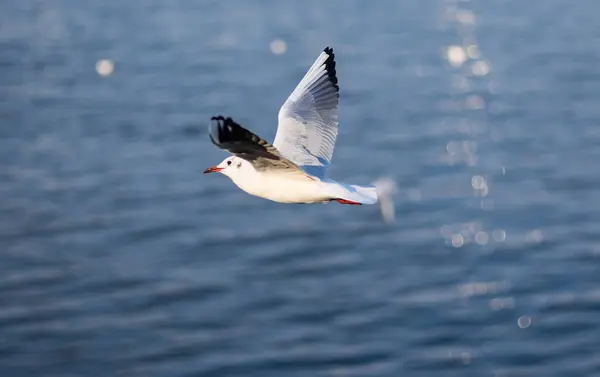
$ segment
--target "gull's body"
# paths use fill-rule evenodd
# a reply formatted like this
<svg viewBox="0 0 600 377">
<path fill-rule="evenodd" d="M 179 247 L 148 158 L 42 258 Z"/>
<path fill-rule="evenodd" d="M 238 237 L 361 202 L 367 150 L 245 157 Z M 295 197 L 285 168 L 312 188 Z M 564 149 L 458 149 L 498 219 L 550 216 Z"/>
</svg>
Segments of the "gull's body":
<svg viewBox="0 0 600 377">
<path fill-rule="evenodd" d="M 275 140 L 272 145 L 228 118 L 220 116 L 212 118 L 210 138 L 215 145 L 232 153 L 232 157 L 227 158 L 218 165 L 208 169 L 204 172 L 219 172 L 227 176 L 242 190 L 252 195 L 282 203 L 323 203 L 331 201 L 337 201 L 344 204 L 373 204 L 377 202 L 377 194 L 374 186 L 363 186 L 343 184 L 326 178 L 326 170 L 331 160 L 338 131 L 337 111 L 339 95 L 333 50 L 327 47 L 317 59 L 281 108 L 278 115 L 279 124 Z"/>
<path fill-rule="evenodd" d="M 249 194 L 274 201 L 284 203 L 311 203 L 328 201 L 327 196 L 323 194 L 324 187 L 322 182 L 306 177 L 288 177 L 282 174 L 265 174 L 253 169 L 245 169 L 245 171 L 241 174 L 231 176 L 232 181 L 241 189 Z"/>
</svg>

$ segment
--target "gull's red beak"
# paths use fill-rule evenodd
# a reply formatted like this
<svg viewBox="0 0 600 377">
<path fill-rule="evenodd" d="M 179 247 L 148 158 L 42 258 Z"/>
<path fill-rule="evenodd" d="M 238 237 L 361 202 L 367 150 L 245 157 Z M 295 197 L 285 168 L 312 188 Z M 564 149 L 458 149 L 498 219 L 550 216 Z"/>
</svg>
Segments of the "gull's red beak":
<svg viewBox="0 0 600 377">
<path fill-rule="evenodd" d="M 212 167 L 210 167 L 204 171 L 204 174 L 209 173 L 219 172 L 224 169 L 219 167 L 214 166 Z"/>
</svg>

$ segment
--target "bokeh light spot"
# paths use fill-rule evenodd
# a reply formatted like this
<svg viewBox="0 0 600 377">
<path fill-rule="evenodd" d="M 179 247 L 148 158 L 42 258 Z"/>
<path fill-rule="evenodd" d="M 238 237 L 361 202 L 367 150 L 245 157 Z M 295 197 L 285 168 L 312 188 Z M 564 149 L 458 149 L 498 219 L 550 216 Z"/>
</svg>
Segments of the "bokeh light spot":
<svg viewBox="0 0 600 377">
<path fill-rule="evenodd" d="M 280 39 L 274 39 L 270 44 L 270 49 L 273 54 L 279 55 L 284 54 L 287 50 L 287 46 L 286 42 Z"/>
<path fill-rule="evenodd" d="M 477 61 L 473 63 L 472 67 L 472 71 L 474 75 L 479 76 L 483 76 L 487 75 L 490 71 L 490 68 L 488 64 L 484 61 Z"/>
<path fill-rule="evenodd" d="M 519 317 L 517 322 L 519 327 L 523 329 L 528 327 L 530 326 L 532 322 L 531 317 L 527 316 L 523 316 Z"/>
<path fill-rule="evenodd" d="M 462 66 L 467 59 L 467 56 L 464 50 L 461 46 L 449 46 L 446 52 L 447 58 L 450 64 L 454 67 L 458 67 Z"/>
<path fill-rule="evenodd" d="M 102 59 L 96 62 L 96 70 L 99 75 L 104 76 L 108 76 L 112 74 L 114 70 L 114 64 L 111 60 L 107 59 Z"/>
<path fill-rule="evenodd" d="M 502 242 L 506 240 L 506 231 L 502 229 L 497 229 L 493 231 L 492 235 L 495 241 L 500 242 Z"/>
<path fill-rule="evenodd" d="M 453 246 L 458 248 L 464 245 L 464 237 L 460 234 L 454 234 L 452 237 L 451 242 Z"/>
<path fill-rule="evenodd" d="M 485 245 L 488 243 L 489 239 L 489 238 L 488 234 L 484 231 L 478 231 L 475 235 L 475 237 L 474 238 L 476 243 L 480 245 Z"/>
</svg>

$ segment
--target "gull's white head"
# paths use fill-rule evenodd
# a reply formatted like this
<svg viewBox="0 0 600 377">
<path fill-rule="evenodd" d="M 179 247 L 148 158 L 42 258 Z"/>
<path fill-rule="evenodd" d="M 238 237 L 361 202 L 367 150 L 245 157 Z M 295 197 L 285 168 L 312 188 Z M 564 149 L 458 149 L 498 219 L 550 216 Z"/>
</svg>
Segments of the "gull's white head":
<svg viewBox="0 0 600 377">
<path fill-rule="evenodd" d="M 204 174 L 218 172 L 227 176 L 231 178 L 235 177 L 241 174 L 248 169 L 251 165 L 246 161 L 240 158 L 233 156 L 224 159 L 219 165 L 215 166 L 209 168 L 204 171 Z"/>
</svg>

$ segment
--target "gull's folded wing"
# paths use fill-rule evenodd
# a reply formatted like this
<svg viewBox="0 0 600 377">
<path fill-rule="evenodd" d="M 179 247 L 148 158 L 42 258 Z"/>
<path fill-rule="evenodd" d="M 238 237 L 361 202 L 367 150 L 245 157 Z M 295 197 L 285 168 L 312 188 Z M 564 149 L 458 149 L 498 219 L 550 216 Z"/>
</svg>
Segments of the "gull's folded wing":
<svg viewBox="0 0 600 377">
<path fill-rule="evenodd" d="M 273 145 L 287 158 L 311 174 L 323 179 L 327 168 L 331 161 L 338 132 L 338 112 L 339 90 L 335 67 L 335 56 L 332 49 L 327 47 L 319 56 L 280 109 L 278 116 L 278 128 Z"/>
</svg>

